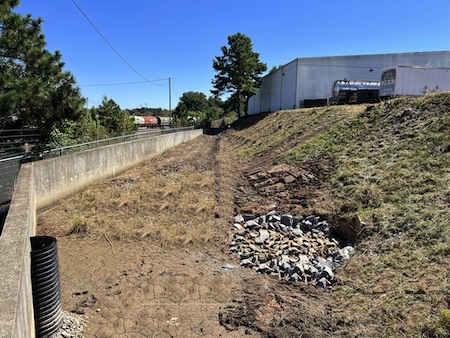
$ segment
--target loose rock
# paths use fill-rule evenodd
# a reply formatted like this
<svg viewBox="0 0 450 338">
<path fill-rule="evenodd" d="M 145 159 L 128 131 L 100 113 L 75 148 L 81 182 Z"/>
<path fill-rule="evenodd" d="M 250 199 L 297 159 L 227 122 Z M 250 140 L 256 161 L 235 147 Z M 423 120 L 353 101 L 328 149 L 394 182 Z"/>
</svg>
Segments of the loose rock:
<svg viewBox="0 0 450 338">
<path fill-rule="evenodd" d="M 303 281 L 321 287 L 330 288 L 335 280 L 335 271 L 340 265 L 343 260 L 348 260 L 355 251 L 354 246 L 348 245 L 341 248 L 338 240 L 331 235 L 330 226 L 326 220 L 321 220 L 319 216 L 311 215 L 304 217 L 288 215 L 279 215 L 274 210 L 261 216 L 248 215 L 235 217 L 233 226 L 234 234 L 229 250 L 233 253 L 237 253 L 241 260 L 240 265 L 246 267 L 250 267 L 261 273 L 277 275 L 282 279 L 289 282 L 298 282 Z"/>
<path fill-rule="evenodd" d="M 83 338 L 84 325 L 85 321 L 79 316 L 73 313 L 63 312 L 61 326 L 57 332 L 47 337 L 48 338 Z"/>
</svg>

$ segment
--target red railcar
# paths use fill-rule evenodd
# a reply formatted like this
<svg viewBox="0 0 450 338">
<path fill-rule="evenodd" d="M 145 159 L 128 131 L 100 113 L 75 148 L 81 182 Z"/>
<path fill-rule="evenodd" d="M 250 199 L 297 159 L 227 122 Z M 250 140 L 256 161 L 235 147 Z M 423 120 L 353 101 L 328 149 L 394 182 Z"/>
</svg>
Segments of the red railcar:
<svg viewBox="0 0 450 338">
<path fill-rule="evenodd" d="M 134 122 L 136 124 L 140 126 L 138 127 L 156 128 L 160 127 L 160 122 L 157 116 L 133 116 Z"/>
<path fill-rule="evenodd" d="M 171 117 L 149 116 L 132 116 L 133 119 L 135 124 L 139 125 L 139 127 L 156 128 L 162 128 L 169 127 L 171 123 Z"/>
</svg>

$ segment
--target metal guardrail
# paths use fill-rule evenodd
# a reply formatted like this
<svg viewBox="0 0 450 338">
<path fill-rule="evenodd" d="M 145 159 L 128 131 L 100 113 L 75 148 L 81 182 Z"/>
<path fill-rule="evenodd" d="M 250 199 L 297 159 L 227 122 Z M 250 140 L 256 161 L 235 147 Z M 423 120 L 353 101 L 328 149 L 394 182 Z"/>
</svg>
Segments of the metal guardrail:
<svg viewBox="0 0 450 338">
<path fill-rule="evenodd" d="M 50 156 L 50 157 L 63 155 L 75 152 L 87 150 L 109 145 L 124 142 L 141 139 L 152 137 L 159 135 L 181 131 L 192 130 L 196 127 L 182 127 L 184 128 L 179 128 L 157 129 L 147 130 L 141 127 L 136 134 L 133 134 L 104 139 L 78 144 L 70 146 L 65 146 L 58 148 L 56 148 L 43 152 L 43 157 Z"/>
<path fill-rule="evenodd" d="M 24 150 L 21 146 L 26 143 L 31 144 L 36 143 L 39 138 L 41 133 L 39 129 L 32 128 L 16 129 L 0 129 L 0 158 L 10 157 L 16 155 L 22 154 Z"/>
<path fill-rule="evenodd" d="M 119 143 L 148 138 L 164 134 L 176 132 L 197 129 L 193 126 L 189 127 L 160 129 L 156 129 L 148 130 L 141 127 L 136 134 L 127 135 L 111 138 L 98 140 L 74 145 L 55 148 L 43 151 L 40 153 L 30 152 L 32 153 L 24 153 L 14 156 L 0 159 L 0 204 L 8 203 L 11 199 L 16 179 L 22 163 L 30 162 L 34 160 L 55 157 L 105 146 Z"/>
</svg>

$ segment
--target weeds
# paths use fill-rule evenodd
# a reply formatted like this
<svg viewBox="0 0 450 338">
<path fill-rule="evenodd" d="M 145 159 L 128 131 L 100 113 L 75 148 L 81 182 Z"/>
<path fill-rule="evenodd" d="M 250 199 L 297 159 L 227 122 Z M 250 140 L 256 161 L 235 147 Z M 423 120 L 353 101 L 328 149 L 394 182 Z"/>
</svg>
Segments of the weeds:
<svg viewBox="0 0 450 338">
<path fill-rule="evenodd" d="M 446 338 L 450 336 L 450 309 L 444 309 L 440 312 L 439 316 L 429 323 L 425 325 L 423 329 L 422 328 L 422 333 L 424 338 Z"/>
<path fill-rule="evenodd" d="M 86 235 L 88 232 L 88 225 L 85 219 L 81 217 L 76 217 L 73 221 L 69 231 L 68 233 L 72 235 Z"/>
</svg>

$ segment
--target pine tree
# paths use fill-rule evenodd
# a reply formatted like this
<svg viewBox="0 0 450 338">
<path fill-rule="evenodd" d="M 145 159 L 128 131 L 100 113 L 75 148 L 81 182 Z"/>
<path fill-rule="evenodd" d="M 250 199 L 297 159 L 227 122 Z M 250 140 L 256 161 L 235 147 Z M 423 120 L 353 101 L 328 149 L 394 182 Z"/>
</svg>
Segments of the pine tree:
<svg viewBox="0 0 450 338">
<path fill-rule="evenodd" d="M 217 96 L 227 93 L 231 94 L 230 99 L 236 107 L 239 117 L 242 116 L 242 109 L 246 111 L 245 107 L 249 98 L 257 92 L 262 81 L 261 74 L 267 70 L 267 65 L 259 61 L 259 53 L 254 52 L 251 39 L 242 33 L 237 33 L 228 37 L 228 43 L 229 47 L 223 45 L 221 48 L 223 55 L 215 57 L 213 61 L 213 69 L 217 72 L 212 83 L 215 89 L 210 91 Z"/>
<path fill-rule="evenodd" d="M 102 126 L 107 129 L 111 136 L 116 136 L 129 134 L 136 130 L 136 126 L 128 113 L 120 108 L 120 107 L 115 101 L 104 96 L 102 100 L 102 103 L 97 109 L 98 118 Z"/>
<path fill-rule="evenodd" d="M 45 37 L 41 29 L 42 18 L 33 19 L 30 14 L 23 16 L 12 11 L 18 4 L 19 0 L 5 0 L 0 5 L 0 119 L 14 115 L 20 118 L 23 122 L 40 127 L 44 135 L 48 135 L 56 123 L 63 119 L 77 119 L 82 110 L 84 100 L 80 94 L 79 88 L 75 86 L 75 80 L 71 73 L 63 70 L 64 64 L 61 60 L 61 55 L 59 51 L 52 53 L 46 49 Z"/>
</svg>

